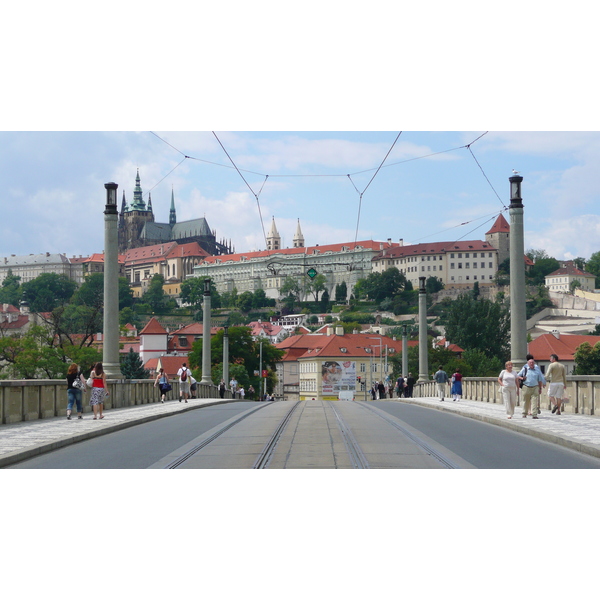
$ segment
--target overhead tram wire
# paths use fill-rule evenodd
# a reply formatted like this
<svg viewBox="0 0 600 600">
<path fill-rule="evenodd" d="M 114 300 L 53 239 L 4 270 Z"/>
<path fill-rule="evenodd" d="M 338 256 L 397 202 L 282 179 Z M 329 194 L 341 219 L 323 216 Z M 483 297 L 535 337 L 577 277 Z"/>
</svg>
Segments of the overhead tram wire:
<svg viewBox="0 0 600 600">
<path fill-rule="evenodd" d="M 269 176 L 265 174 L 265 180 L 262 185 L 258 195 L 254 191 L 242 174 L 232 159 L 223 145 L 214 131 L 212 133 L 219 143 L 223 150 L 242 179 L 255 197 L 256 198 L 262 230 L 265 241 L 265 248 L 268 249 L 268 245 L 267 238 L 265 230 L 263 218 L 259 200 L 259 196 Z"/>
</svg>

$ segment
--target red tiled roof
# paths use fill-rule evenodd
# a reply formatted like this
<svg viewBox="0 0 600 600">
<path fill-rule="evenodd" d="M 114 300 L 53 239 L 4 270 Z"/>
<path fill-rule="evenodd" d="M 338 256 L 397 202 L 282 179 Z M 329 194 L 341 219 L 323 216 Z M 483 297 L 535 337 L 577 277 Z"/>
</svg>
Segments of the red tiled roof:
<svg viewBox="0 0 600 600">
<path fill-rule="evenodd" d="M 203 335 L 203 324 L 194 322 L 170 333 L 172 335 Z M 211 335 L 214 335 L 223 328 L 214 326 L 216 327 L 211 327 Z"/>
<path fill-rule="evenodd" d="M 29 321 L 29 317 L 26 315 L 19 315 L 16 319 L 11 322 L 6 321 L 0 324 L 0 329 L 19 329 L 25 326 Z"/>
<path fill-rule="evenodd" d="M 548 277 L 552 277 L 568 275 L 569 276 L 591 277 L 595 278 L 595 275 L 581 270 L 572 264 L 569 264 L 561 268 L 545 276 Z"/>
<path fill-rule="evenodd" d="M 488 250 L 497 250 L 488 243 L 480 240 L 472 240 L 470 241 L 443 242 L 425 243 L 403 246 L 396 246 L 384 250 L 377 254 L 372 260 L 375 261 L 385 258 L 398 258 L 415 255 L 436 254 L 440 254 L 448 252 L 463 252 Z"/>
<path fill-rule="evenodd" d="M 164 259 L 177 243 L 173 241 L 155 245 L 131 249 L 126 251 L 125 255 L 125 262 L 130 264 L 133 263 L 139 263 L 158 262 Z"/>
<path fill-rule="evenodd" d="M 169 251 L 166 258 L 188 257 L 191 256 L 197 257 L 196 256 L 202 257 L 211 256 L 196 242 L 189 242 L 191 243 L 178 244 Z"/>
<path fill-rule="evenodd" d="M 167 374 L 168 378 L 174 378 L 184 362 L 187 364 L 188 368 L 190 368 L 189 362 L 185 356 L 162 356 L 149 359 L 144 365 L 144 368 L 149 370 L 155 374 L 158 370 L 158 365 L 160 364 Z"/>
<path fill-rule="evenodd" d="M 128 354 L 130 349 L 133 349 L 133 351 L 139 354 L 140 352 L 140 342 L 136 342 L 132 343 L 128 342 L 124 342 L 123 347 L 119 349 L 119 353 L 122 354 Z"/>
<path fill-rule="evenodd" d="M 510 227 L 504 216 L 500 213 L 492 227 L 486 234 L 501 233 L 510 233 Z"/>
<path fill-rule="evenodd" d="M 208 264 L 233 262 L 237 262 L 281 254 L 286 255 L 300 255 L 305 254 L 308 256 L 315 254 L 323 254 L 327 252 L 342 252 L 342 248 L 346 248 L 349 253 L 356 249 L 380 250 L 382 243 L 389 248 L 397 247 L 397 244 L 392 244 L 370 240 L 362 241 L 317 246 L 256 251 L 217 256 L 209 256 L 203 262 Z"/>
<path fill-rule="evenodd" d="M 578 346 L 587 341 L 592 347 L 600 341 L 600 336 L 595 336 L 575 334 L 561 334 L 558 340 L 552 333 L 547 333 L 540 336 L 528 344 L 528 353 L 532 354 L 537 360 L 548 360 L 551 354 L 558 354 L 559 360 L 568 361 L 573 361 L 575 352 Z"/>
<path fill-rule="evenodd" d="M 21 312 L 13 305 L 8 304 L 5 310 L 2 304 L 0 304 L 0 312 L 6 314 L 8 313 Z"/>
<path fill-rule="evenodd" d="M 161 324 L 157 321 L 155 317 L 152 317 L 140 333 L 140 335 L 167 335 L 167 332 Z"/>
<path fill-rule="evenodd" d="M 89 257 L 82 260 L 82 262 L 99 263 L 104 263 L 104 253 L 94 253 Z M 118 263 L 125 263 L 125 254 L 118 254 Z"/>
</svg>

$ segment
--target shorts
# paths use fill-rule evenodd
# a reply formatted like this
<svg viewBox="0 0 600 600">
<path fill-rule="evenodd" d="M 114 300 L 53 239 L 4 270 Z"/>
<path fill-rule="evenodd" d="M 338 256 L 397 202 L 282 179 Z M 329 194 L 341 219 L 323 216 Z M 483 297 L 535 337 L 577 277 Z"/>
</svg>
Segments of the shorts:
<svg viewBox="0 0 600 600">
<path fill-rule="evenodd" d="M 562 399 L 564 392 L 564 384 L 560 382 L 555 383 L 550 383 L 548 389 L 548 396 L 560 399 Z"/>
<path fill-rule="evenodd" d="M 180 381 L 180 392 L 181 394 L 186 393 L 184 394 L 189 394 L 190 390 L 190 385 L 189 381 Z"/>
</svg>

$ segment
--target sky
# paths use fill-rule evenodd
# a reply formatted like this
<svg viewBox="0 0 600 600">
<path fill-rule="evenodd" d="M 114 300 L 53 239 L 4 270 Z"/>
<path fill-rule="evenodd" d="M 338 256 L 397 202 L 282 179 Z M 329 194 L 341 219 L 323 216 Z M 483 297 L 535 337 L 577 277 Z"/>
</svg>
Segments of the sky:
<svg viewBox="0 0 600 600">
<path fill-rule="evenodd" d="M 269 132 L 67 131 L 0 131 L 0 180 L 4 182 L 3 217 L 0 227 L 0 256 L 47 252 L 86 256 L 103 250 L 105 182 L 118 182 L 119 208 L 124 191 L 127 203 L 131 203 L 138 168 L 145 202 L 151 193 L 156 222 L 168 222 L 171 192 L 175 199 L 178 222 L 204 216 L 219 240 L 230 240 L 237 252 L 265 249 L 264 233 L 269 231 L 273 216 L 284 247 L 290 247 L 299 218 L 306 245 L 320 245 L 368 239 L 411 243 L 482 239 L 500 212 L 508 219 L 509 181 L 513 168 L 523 176 L 522 193 L 525 210 L 525 248 L 542 249 L 558 259 L 589 257 L 600 248 L 600 132 L 512 132 L 474 131 L 446 132 L 388 131 L 327 132 L 285 131 Z"/>
</svg>

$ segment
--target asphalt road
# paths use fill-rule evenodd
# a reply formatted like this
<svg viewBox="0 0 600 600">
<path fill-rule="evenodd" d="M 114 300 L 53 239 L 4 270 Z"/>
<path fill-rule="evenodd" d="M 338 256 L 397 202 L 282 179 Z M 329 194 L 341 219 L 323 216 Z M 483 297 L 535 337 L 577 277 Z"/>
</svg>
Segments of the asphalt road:
<svg viewBox="0 0 600 600">
<path fill-rule="evenodd" d="M 369 404 L 394 417 L 450 452 L 479 469 L 571 469 L 600 468 L 600 460 L 506 429 L 471 419 L 422 407 L 394 402 L 369 402 Z M 208 407 L 161 419 L 72 445 L 12 466 L 16 469 L 145 469 L 220 424 L 248 410 L 257 407 L 258 403 L 240 402 Z"/>
</svg>

